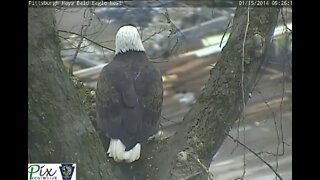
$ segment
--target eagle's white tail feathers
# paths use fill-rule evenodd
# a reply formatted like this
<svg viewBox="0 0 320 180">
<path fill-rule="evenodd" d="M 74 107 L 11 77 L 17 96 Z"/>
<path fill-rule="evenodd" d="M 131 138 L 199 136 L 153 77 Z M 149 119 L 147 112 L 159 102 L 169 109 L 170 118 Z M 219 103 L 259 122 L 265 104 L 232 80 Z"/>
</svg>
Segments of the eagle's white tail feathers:
<svg viewBox="0 0 320 180">
<path fill-rule="evenodd" d="M 124 162 L 130 163 L 140 158 L 141 144 L 139 143 L 136 144 L 133 148 L 128 151 L 125 151 L 126 148 L 124 144 L 118 139 L 112 139 L 111 138 L 110 143 L 107 153 L 109 154 L 109 157 L 111 157 L 117 162 L 126 161 Z"/>
</svg>

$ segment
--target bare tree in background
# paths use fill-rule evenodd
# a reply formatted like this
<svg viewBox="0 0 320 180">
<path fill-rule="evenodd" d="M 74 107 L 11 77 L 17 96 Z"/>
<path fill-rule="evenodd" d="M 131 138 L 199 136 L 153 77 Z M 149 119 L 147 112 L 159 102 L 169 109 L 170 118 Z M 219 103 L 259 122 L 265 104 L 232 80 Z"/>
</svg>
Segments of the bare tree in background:
<svg viewBox="0 0 320 180">
<path fill-rule="evenodd" d="M 77 177 L 81 179 L 186 179 L 194 178 L 201 179 L 213 179 L 213 175 L 209 173 L 208 168 L 212 157 L 221 145 L 235 121 L 241 116 L 249 96 L 256 82 L 258 74 L 268 48 L 278 19 L 279 9 L 273 8 L 237 8 L 233 22 L 229 39 L 222 52 L 221 59 L 210 72 L 210 77 L 197 102 L 185 116 L 182 125 L 174 136 L 161 141 L 150 142 L 140 160 L 132 164 L 118 164 L 107 158 L 103 146 L 86 113 L 81 105 L 81 101 L 62 63 L 60 56 L 60 48 L 57 33 L 55 28 L 54 9 L 39 9 L 29 8 L 28 13 L 28 114 L 28 142 L 29 162 L 77 162 Z M 281 178 L 275 171 L 276 175 Z"/>
</svg>

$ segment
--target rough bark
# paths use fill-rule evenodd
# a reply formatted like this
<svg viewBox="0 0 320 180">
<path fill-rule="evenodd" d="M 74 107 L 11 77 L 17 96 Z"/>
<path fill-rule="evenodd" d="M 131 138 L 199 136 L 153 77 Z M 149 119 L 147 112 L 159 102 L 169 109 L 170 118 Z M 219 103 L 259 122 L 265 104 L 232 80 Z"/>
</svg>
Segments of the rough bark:
<svg viewBox="0 0 320 180">
<path fill-rule="evenodd" d="M 199 161 L 208 168 L 214 154 L 222 144 L 224 139 L 234 123 L 240 116 L 243 108 L 242 87 L 242 47 L 246 29 L 247 19 L 247 8 L 237 8 L 234 19 L 230 37 L 222 52 L 221 59 L 210 72 L 210 77 L 196 103 L 184 118 L 180 129 L 177 134 L 167 141 L 160 144 L 153 144 L 153 152 L 150 156 L 152 160 L 148 163 L 154 167 L 147 171 L 149 179 L 159 179 L 163 180 L 170 179 L 182 179 L 193 176 L 197 179 L 207 179 L 208 175 Z M 265 57 L 266 52 L 270 43 L 274 29 L 276 25 L 279 9 L 273 8 L 250 8 L 249 26 L 247 31 L 245 47 L 244 70 L 243 77 L 244 85 L 245 103 L 248 99 L 248 95 L 252 90 L 256 81 L 256 78 Z"/>
<path fill-rule="evenodd" d="M 59 41 L 56 34 L 54 18 L 54 9 L 42 8 L 29 8 L 28 13 L 28 162 L 38 163 L 77 163 L 77 179 L 115 179 L 110 171 L 110 167 L 108 162 L 102 145 L 89 120 L 88 116 L 83 109 L 81 102 L 71 81 L 62 63 L 60 56 L 60 52 Z"/>
</svg>

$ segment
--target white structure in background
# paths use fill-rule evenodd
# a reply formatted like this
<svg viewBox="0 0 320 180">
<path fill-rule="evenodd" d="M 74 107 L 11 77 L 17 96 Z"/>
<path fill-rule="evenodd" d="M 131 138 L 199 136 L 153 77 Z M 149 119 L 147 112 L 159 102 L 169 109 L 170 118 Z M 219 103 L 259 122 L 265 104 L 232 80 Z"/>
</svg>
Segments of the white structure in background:
<svg viewBox="0 0 320 180">
<path fill-rule="evenodd" d="M 192 104 L 196 102 L 195 95 L 193 92 L 179 92 L 181 93 L 177 93 L 172 97 L 177 100 L 181 103 L 190 104 Z"/>
<path fill-rule="evenodd" d="M 227 41 L 230 35 L 230 33 L 226 33 L 225 35 L 221 34 L 212 36 L 205 37 L 201 40 L 204 47 L 205 48 L 203 48 L 180 55 L 181 57 L 186 56 L 194 55 L 198 57 L 203 57 L 211 55 L 217 53 L 219 53 L 226 44 Z M 292 23 L 288 24 L 287 23 L 287 27 L 283 25 L 275 28 L 273 36 L 275 37 L 276 36 L 286 33 L 288 29 L 286 28 L 292 29 Z M 222 41 L 222 36 L 223 38 L 223 40 Z M 220 45 L 221 42 L 221 47 Z"/>
</svg>

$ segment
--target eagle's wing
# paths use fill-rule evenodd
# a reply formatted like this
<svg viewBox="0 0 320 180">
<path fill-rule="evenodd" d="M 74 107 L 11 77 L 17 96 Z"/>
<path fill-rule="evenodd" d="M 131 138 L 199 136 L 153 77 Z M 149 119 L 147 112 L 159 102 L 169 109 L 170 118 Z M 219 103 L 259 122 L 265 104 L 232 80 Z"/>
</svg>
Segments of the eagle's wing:
<svg viewBox="0 0 320 180">
<path fill-rule="evenodd" d="M 124 67 L 119 66 L 119 64 L 111 63 L 103 69 L 98 80 L 96 96 L 97 112 L 97 123 L 98 129 L 112 138 L 121 139 L 129 147 L 135 145 L 135 143 L 146 140 L 151 135 L 157 131 L 159 124 L 159 118 L 161 111 L 163 95 L 161 76 L 158 70 L 153 67 L 151 63 L 144 64 L 143 68 L 136 75 L 130 74 L 130 71 L 124 71 Z"/>
<path fill-rule="evenodd" d="M 160 119 L 159 119 L 161 112 L 163 100 L 163 91 L 162 80 L 160 72 L 150 63 L 148 67 L 148 71 L 145 71 L 135 82 L 135 88 L 139 94 L 141 106 L 143 110 L 142 121 L 142 128 L 144 132 L 142 135 L 142 139 L 147 139 L 151 135 L 157 132 L 159 125 Z"/>
<path fill-rule="evenodd" d="M 120 128 L 121 126 L 121 117 L 116 115 L 121 113 L 121 109 L 120 100 L 120 95 L 115 88 L 110 77 L 107 72 L 106 67 L 104 67 L 100 74 L 100 76 L 97 83 L 96 95 L 96 99 L 97 121 L 97 127 L 99 131 L 106 135 L 109 135 L 108 130 L 111 125 L 112 123 L 115 128 Z"/>
<path fill-rule="evenodd" d="M 114 138 L 119 138 L 123 139 L 127 136 L 124 131 L 128 131 L 130 133 L 135 133 L 138 127 L 139 122 L 137 120 L 142 119 L 138 117 L 140 113 L 135 109 L 138 105 L 138 98 L 133 85 L 128 76 L 128 75 L 121 71 L 122 69 L 117 64 L 111 63 L 107 67 L 103 68 L 97 83 L 96 101 L 97 109 L 97 125 L 100 131 Z M 131 119 L 134 118 L 132 121 L 124 122 L 127 119 Z"/>
</svg>

